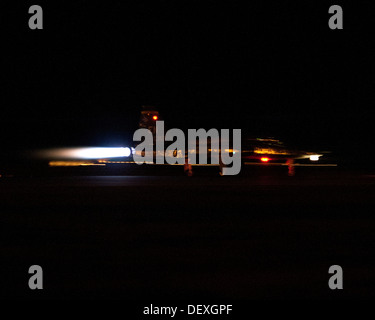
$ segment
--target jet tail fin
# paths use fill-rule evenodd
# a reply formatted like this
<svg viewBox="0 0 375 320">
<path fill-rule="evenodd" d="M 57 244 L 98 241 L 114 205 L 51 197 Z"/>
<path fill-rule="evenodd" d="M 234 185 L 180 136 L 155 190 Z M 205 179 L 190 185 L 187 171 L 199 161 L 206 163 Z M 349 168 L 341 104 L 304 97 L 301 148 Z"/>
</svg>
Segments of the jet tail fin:
<svg viewBox="0 0 375 320">
<path fill-rule="evenodd" d="M 139 124 L 139 128 L 144 128 L 149 129 L 155 136 L 156 130 L 156 121 L 159 120 L 159 113 L 154 107 L 150 106 L 142 106 L 141 114 Z"/>
</svg>

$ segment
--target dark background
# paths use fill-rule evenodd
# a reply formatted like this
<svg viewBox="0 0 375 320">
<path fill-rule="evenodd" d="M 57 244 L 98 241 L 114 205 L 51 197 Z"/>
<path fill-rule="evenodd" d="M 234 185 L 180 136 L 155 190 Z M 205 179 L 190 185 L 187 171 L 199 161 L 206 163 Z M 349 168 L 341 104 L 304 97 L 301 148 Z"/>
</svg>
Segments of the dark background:
<svg viewBox="0 0 375 320">
<path fill-rule="evenodd" d="M 0 250 L 2 254 L 0 296 L 28 298 L 67 298 L 114 297 L 128 300 L 163 299 L 216 299 L 287 298 L 366 298 L 375 296 L 373 245 L 375 241 L 374 213 L 375 200 L 373 135 L 374 8 L 367 2 L 340 2 L 344 11 L 344 30 L 330 30 L 328 8 L 336 2 L 265 2 L 171 1 L 138 1 L 96 2 L 90 1 L 14 1 L 11 7 L 1 6 L 1 77 L 0 174 L 3 175 L 3 163 L 19 150 L 57 146 L 115 146 L 130 145 L 142 105 L 155 105 L 170 128 L 242 128 L 244 134 L 274 135 L 302 149 L 333 150 L 339 167 L 297 167 L 295 177 L 289 177 L 284 166 L 247 166 L 235 177 L 220 177 L 216 167 L 194 167 L 194 177 L 184 177 L 180 166 L 136 166 L 141 171 L 128 167 L 77 167 L 81 175 L 74 171 L 34 171 L 21 162 L 20 178 L 9 169 L 0 180 Z M 34 264 L 42 265 L 45 274 L 45 290 L 29 291 L 27 269 Z M 327 269 L 336 263 L 344 268 L 344 290 L 329 290 Z M 44 30 L 30 30 L 28 8 L 34 4 L 42 5 L 44 12 Z M 369 167 L 371 173 L 342 169 L 341 164 Z"/>
<path fill-rule="evenodd" d="M 43 2 L 17 1 L 10 9 L 2 10 L 3 20 L 2 72 L 4 79 L 1 97 L 1 146 L 3 150 L 57 146 L 118 146 L 131 143 L 133 132 L 137 127 L 141 105 L 155 105 L 161 113 L 167 127 L 190 128 L 241 128 L 245 134 L 268 135 L 276 136 L 305 149 L 329 150 L 356 163 L 373 163 L 373 115 L 374 57 L 373 8 L 370 1 L 340 3 L 344 12 L 344 30 L 331 30 L 328 26 L 328 9 L 334 2 L 311 2 L 302 4 L 298 1 L 262 2 L 172 1 L 116 1 L 96 3 L 92 1 L 56 2 Z M 28 8 L 34 4 L 42 5 L 44 15 L 44 30 L 29 30 L 28 25 Z"/>
</svg>

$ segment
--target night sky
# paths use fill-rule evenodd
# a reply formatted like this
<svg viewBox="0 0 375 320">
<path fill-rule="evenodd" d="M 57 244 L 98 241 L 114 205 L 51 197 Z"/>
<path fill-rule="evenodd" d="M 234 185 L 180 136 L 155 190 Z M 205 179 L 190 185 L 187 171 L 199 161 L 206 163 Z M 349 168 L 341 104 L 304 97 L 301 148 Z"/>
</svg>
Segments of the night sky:
<svg viewBox="0 0 375 320">
<path fill-rule="evenodd" d="M 118 146 L 129 143 L 137 126 L 142 105 L 152 105 L 157 107 L 169 128 L 243 128 L 242 132 L 277 136 L 302 147 L 341 152 L 352 151 L 357 155 L 375 154 L 373 150 L 374 122 L 374 18 L 375 10 L 370 1 L 352 4 L 342 3 L 344 14 L 344 30 L 330 30 L 328 26 L 328 7 L 334 3 L 325 2 L 302 4 L 298 1 L 263 1 L 260 5 L 249 1 L 219 3 L 215 1 L 110 1 L 106 2 L 80 1 L 69 2 L 65 1 L 17 1 L 12 8 L 3 13 L 6 33 L 2 47 L 2 73 L 6 82 L 2 85 L 1 103 L 2 109 L 1 144 L 2 148 L 36 148 L 54 146 Z M 28 26 L 28 8 L 33 4 L 41 5 L 44 12 L 44 30 L 30 30 Z"/>
</svg>

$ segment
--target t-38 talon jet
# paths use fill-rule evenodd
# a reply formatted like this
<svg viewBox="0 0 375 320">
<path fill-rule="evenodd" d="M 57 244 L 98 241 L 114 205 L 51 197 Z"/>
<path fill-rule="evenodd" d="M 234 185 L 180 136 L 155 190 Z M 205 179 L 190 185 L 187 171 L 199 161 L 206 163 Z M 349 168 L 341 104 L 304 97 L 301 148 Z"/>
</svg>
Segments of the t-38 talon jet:
<svg viewBox="0 0 375 320">
<path fill-rule="evenodd" d="M 240 148 L 236 148 L 234 143 L 227 142 L 226 147 L 222 148 L 223 137 L 216 139 L 206 134 L 206 143 L 202 146 L 197 143 L 194 152 L 198 161 L 190 162 L 190 160 L 186 155 L 191 153 L 187 143 L 185 150 L 173 149 L 170 148 L 171 142 L 165 142 L 164 147 L 161 151 L 162 158 L 172 157 L 180 160 L 173 165 L 182 165 L 186 174 L 192 175 L 192 166 L 218 166 L 222 175 L 225 166 L 221 160 L 224 152 L 231 156 L 236 155 L 237 159 L 240 158 L 241 166 L 245 165 L 274 166 L 281 165 L 288 166 L 288 175 L 294 175 L 294 166 L 311 166 L 316 165 L 320 158 L 325 152 L 313 152 L 297 150 L 289 148 L 282 142 L 273 138 L 251 138 L 241 137 L 241 144 Z M 34 153 L 35 156 L 48 161 L 49 167 L 98 166 L 111 166 L 111 164 L 124 164 L 128 165 L 135 164 L 134 158 L 138 151 L 135 144 L 133 147 L 115 148 L 70 148 L 47 150 L 41 150 Z M 151 161 L 145 162 L 145 165 L 157 165 L 161 163 L 155 160 L 160 150 L 154 149 L 155 143 L 157 122 L 161 120 L 159 112 L 154 107 L 142 107 L 139 125 L 139 129 L 148 129 L 153 135 L 152 147 L 153 153 Z M 219 155 L 219 162 L 212 161 L 214 152 Z M 203 163 L 199 160 L 202 153 L 206 157 L 207 161 Z M 169 161 L 163 165 L 170 165 Z"/>
</svg>

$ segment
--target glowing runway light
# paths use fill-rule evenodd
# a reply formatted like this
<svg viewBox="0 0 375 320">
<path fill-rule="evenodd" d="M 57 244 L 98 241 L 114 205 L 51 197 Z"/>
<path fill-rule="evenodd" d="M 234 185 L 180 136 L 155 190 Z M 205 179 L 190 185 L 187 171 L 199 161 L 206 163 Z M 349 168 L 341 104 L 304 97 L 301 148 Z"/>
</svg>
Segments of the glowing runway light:
<svg viewBox="0 0 375 320">
<path fill-rule="evenodd" d="M 310 158 L 311 161 L 318 161 L 319 159 L 319 155 L 311 155 Z"/>
<path fill-rule="evenodd" d="M 266 157 L 262 157 L 261 160 L 263 162 L 268 162 L 269 160 L 270 159 Z"/>
</svg>

